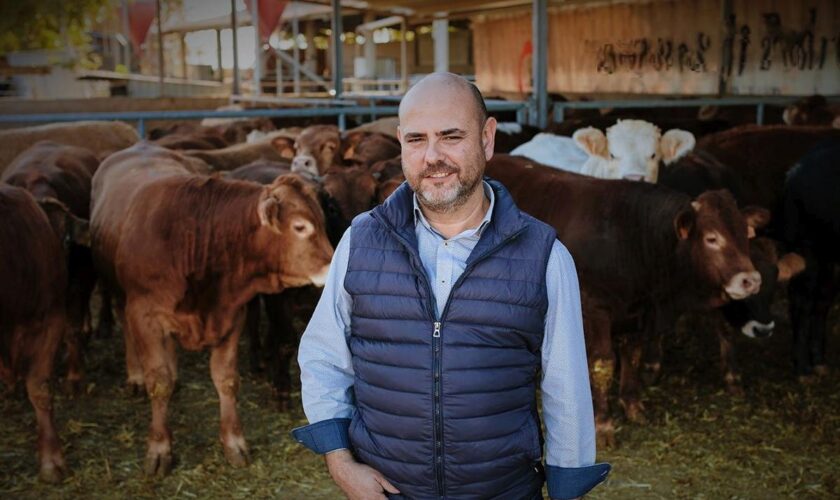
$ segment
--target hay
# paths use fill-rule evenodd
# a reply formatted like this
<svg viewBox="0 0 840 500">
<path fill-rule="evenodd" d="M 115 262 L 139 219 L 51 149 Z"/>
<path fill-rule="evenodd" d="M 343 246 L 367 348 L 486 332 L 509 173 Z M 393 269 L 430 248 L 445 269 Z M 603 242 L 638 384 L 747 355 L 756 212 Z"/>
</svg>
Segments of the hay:
<svg viewBox="0 0 840 500">
<path fill-rule="evenodd" d="M 736 341 L 748 397 L 739 400 L 726 394 L 719 376 L 717 342 L 700 315 L 680 321 L 676 335 L 666 342 L 665 372 L 662 384 L 646 389 L 643 395 L 651 423 L 640 427 L 618 420 L 618 450 L 599 450 L 599 461 L 610 461 L 615 468 L 608 481 L 588 497 L 598 499 L 653 498 L 837 498 L 840 494 L 836 470 L 840 469 L 840 377 L 836 371 L 816 385 L 803 387 L 796 382 L 789 367 L 790 331 L 783 323 L 772 338 L 762 341 L 740 338 Z M 59 393 L 55 400 L 56 422 L 72 474 L 59 486 L 40 484 L 36 478 L 34 415 L 21 390 L 0 399 L 3 432 L 0 438 L 0 498 L 241 498 L 330 499 L 342 497 L 327 475 L 322 459 L 292 441 L 288 431 L 306 422 L 300 406 L 300 393 L 293 394 L 292 412 L 277 412 L 268 383 L 249 374 L 245 340 L 240 349 L 240 370 L 243 376 L 239 408 L 253 463 L 245 469 L 232 469 L 225 461 L 218 439 L 218 402 L 209 374 L 207 353 L 179 352 L 179 383 L 172 399 L 170 422 L 174 437 L 175 467 L 171 475 L 162 479 L 146 479 L 141 470 L 150 411 L 145 398 L 128 396 L 123 392 L 122 338 L 94 339 L 88 347 L 87 394 L 74 400 Z M 836 308 L 828 341 L 830 366 L 839 367 L 840 331 Z"/>
</svg>

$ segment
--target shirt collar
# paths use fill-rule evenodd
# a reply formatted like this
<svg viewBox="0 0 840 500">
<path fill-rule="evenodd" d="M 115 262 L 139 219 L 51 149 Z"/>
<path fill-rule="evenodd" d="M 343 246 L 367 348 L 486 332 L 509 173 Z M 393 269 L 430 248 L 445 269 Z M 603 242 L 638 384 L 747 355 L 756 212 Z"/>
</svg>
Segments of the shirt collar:
<svg viewBox="0 0 840 500">
<path fill-rule="evenodd" d="M 476 237 L 480 237 L 484 230 L 491 220 L 495 202 L 495 194 L 491 186 L 486 181 L 482 181 L 482 184 L 485 195 L 489 200 L 489 207 L 477 229 L 475 229 L 473 235 Z M 418 223 L 422 223 L 425 227 L 431 231 L 437 232 L 430 224 L 423 214 L 418 202 L 416 193 L 414 193 L 412 197 L 415 225 Z"/>
</svg>

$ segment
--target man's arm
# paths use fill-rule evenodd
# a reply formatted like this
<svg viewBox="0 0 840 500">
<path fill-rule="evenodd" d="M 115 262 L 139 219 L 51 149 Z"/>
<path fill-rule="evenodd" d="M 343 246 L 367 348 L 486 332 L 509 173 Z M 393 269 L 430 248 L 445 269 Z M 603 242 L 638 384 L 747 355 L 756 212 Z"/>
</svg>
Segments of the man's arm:
<svg viewBox="0 0 840 500">
<path fill-rule="evenodd" d="M 347 339 L 349 337 L 351 298 L 344 288 L 343 282 L 346 274 L 349 252 L 350 230 L 348 229 L 336 248 L 324 288 L 317 306 L 300 342 L 298 357 L 301 373 L 301 394 L 304 410 L 310 425 L 294 429 L 293 434 L 296 440 L 316 453 L 323 454 L 339 449 L 349 448 L 348 426 L 356 407 L 352 388 L 354 375 Z"/>
<path fill-rule="evenodd" d="M 352 299 L 343 286 L 349 257 L 350 233 L 348 228 L 336 248 L 322 295 L 301 340 L 298 357 L 301 373 L 301 392 L 304 411 L 310 424 L 293 430 L 292 434 L 296 440 L 314 452 L 325 455 L 325 461 L 331 476 L 348 498 L 386 498 L 383 492 L 400 493 L 382 474 L 372 468 L 357 462 L 350 451 L 348 428 L 355 409 L 355 401 L 353 390 L 354 373 L 348 343 L 350 332 L 350 314 Z"/>
<path fill-rule="evenodd" d="M 542 352 L 542 376 L 541 387 L 546 436 L 546 472 L 549 496 L 553 499 L 568 499 L 582 496 L 605 479 L 610 470 L 610 464 L 595 464 L 595 437 L 594 420 L 584 339 L 579 285 L 573 260 L 568 251 L 558 240 L 554 242 L 546 273 L 548 303 Z"/>
</svg>

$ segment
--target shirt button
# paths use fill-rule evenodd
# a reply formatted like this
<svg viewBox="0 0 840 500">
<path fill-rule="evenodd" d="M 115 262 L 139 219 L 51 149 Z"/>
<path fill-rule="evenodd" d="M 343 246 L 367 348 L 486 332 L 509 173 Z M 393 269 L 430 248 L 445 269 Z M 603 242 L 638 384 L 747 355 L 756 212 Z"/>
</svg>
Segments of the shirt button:
<svg viewBox="0 0 840 500">
<path fill-rule="evenodd" d="M 446 283 L 446 280 L 441 280 L 441 283 L 444 284 Z"/>
<path fill-rule="evenodd" d="M 441 443 L 442 442 L 438 441 L 437 440 L 436 445 L 439 449 L 441 447 Z"/>
</svg>

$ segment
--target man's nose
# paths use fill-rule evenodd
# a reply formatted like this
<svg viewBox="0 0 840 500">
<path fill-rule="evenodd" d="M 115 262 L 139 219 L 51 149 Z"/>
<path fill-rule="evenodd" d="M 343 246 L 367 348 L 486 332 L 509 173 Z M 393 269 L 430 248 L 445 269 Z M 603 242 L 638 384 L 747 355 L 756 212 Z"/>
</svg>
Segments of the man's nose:
<svg viewBox="0 0 840 500">
<path fill-rule="evenodd" d="M 439 142 L 434 140 L 428 142 L 425 153 L 424 159 L 427 165 L 433 165 L 437 163 L 442 157 L 439 147 Z"/>
</svg>

